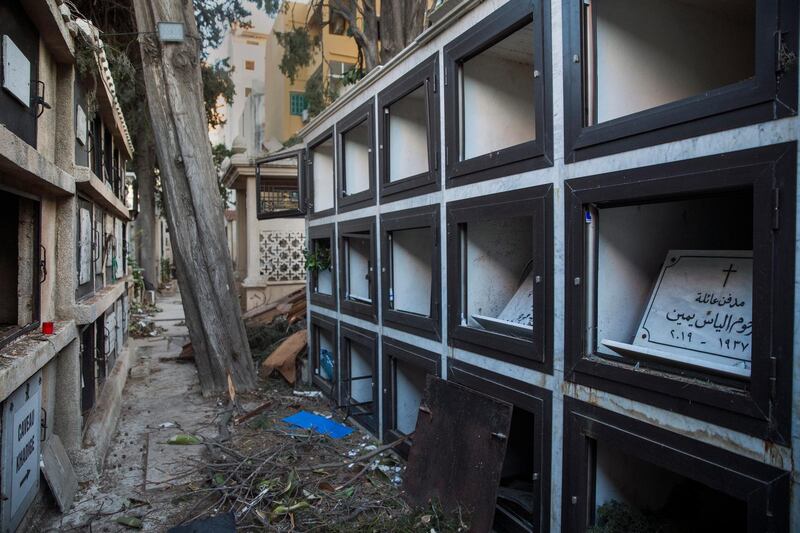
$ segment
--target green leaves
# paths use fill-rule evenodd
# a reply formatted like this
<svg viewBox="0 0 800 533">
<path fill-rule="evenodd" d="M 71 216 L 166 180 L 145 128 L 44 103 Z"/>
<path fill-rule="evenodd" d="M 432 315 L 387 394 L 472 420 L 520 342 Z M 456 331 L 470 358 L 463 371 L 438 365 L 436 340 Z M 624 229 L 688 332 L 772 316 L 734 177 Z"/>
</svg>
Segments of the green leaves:
<svg viewBox="0 0 800 533">
<path fill-rule="evenodd" d="M 280 70 L 293 84 L 299 73 L 300 70 L 311 65 L 314 60 L 314 53 L 320 44 L 319 38 L 311 35 L 306 27 L 299 27 L 291 29 L 287 32 L 275 32 L 276 37 L 280 46 L 285 50 L 279 65 Z"/>
<path fill-rule="evenodd" d="M 116 517 L 115 522 L 132 529 L 142 529 L 143 523 L 141 519 L 137 517 L 129 516 Z"/>
<path fill-rule="evenodd" d="M 167 444 L 174 445 L 195 445 L 203 443 L 199 438 L 193 435 L 183 434 L 178 434 L 171 437 L 167 440 Z"/>
<path fill-rule="evenodd" d="M 322 248 L 320 247 L 313 251 L 308 250 L 304 250 L 305 266 L 307 270 L 320 272 L 318 271 L 330 270 L 331 266 L 331 254 L 329 248 Z"/>
</svg>

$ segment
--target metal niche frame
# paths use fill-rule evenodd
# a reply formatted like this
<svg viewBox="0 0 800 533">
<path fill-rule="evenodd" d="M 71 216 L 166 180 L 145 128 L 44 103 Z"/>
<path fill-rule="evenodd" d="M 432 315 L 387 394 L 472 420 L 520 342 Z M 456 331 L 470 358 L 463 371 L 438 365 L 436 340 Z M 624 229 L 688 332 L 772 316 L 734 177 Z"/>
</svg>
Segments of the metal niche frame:
<svg viewBox="0 0 800 533">
<path fill-rule="evenodd" d="M 448 338 L 451 346 L 548 373 L 553 371 L 553 184 L 548 184 L 447 203 Z M 532 306 L 533 312 L 533 338 L 512 337 L 485 329 L 461 324 L 466 273 L 462 263 L 465 252 L 461 237 L 462 227 L 474 223 L 521 217 L 531 218 L 533 255 L 531 263 L 535 280 Z"/>
<path fill-rule="evenodd" d="M 396 382 L 397 370 L 396 364 L 400 363 L 417 368 L 437 377 L 441 377 L 441 356 L 437 354 L 388 337 L 382 337 L 382 372 L 383 378 L 382 401 L 383 427 L 383 441 L 388 444 L 406 436 L 397 429 L 397 418 L 396 407 L 398 398 Z M 407 458 L 412 441 L 410 437 L 405 439 L 396 449 L 401 456 Z"/>
<path fill-rule="evenodd" d="M 338 284 L 339 294 L 339 306 L 342 313 L 347 314 L 373 322 L 377 321 L 378 298 L 377 279 L 376 221 L 374 217 L 368 217 L 360 219 L 338 222 L 337 234 L 338 238 L 338 267 L 337 271 L 340 275 Z M 348 251 L 345 243 L 350 238 L 367 240 L 369 248 L 369 262 L 368 266 L 369 286 L 369 302 L 348 298 L 348 292 L 350 284 L 349 279 Z"/>
<path fill-rule="evenodd" d="M 549 2 L 538 0 L 511 0 L 444 47 L 444 63 L 446 186 L 452 187 L 553 166 L 552 84 L 550 11 Z M 462 124 L 465 113 L 461 83 L 461 68 L 462 64 L 480 54 L 527 25 L 533 23 L 534 51 L 534 66 L 531 74 L 534 78 L 535 139 L 465 159 L 461 158 L 463 141 Z"/>
<path fill-rule="evenodd" d="M 440 206 L 437 204 L 396 212 L 385 213 L 381 215 L 381 242 L 382 316 L 384 325 L 436 340 L 441 340 L 441 301 Z M 390 308 L 390 292 L 393 288 L 392 256 L 390 237 L 392 233 L 412 229 L 428 229 L 431 236 L 430 260 L 431 278 L 431 288 L 429 314 L 425 316 Z"/>
<path fill-rule="evenodd" d="M 687 437 L 569 397 L 564 397 L 564 442 L 563 459 L 562 530 L 566 532 L 585 532 L 589 526 L 594 505 L 594 491 L 591 480 L 593 476 L 591 460 L 597 442 L 606 442 L 621 452 L 703 484 L 742 501 L 747 505 L 747 532 L 789 531 L 789 497 L 791 472 L 782 470 Z"/>
<path fill-rule="evenodd" d="M 370 99 L 361 105 L 336 124 L 336 173 L 338 212 L 343 212 L 374 205 L 376 197 L 375 164 L 375 142 L 374 97 Z M 368 133 L 368 166 L 365 170 L 369 188 L 351 194 L 346 191 L 347 183 L 347 167 L 346 163 L 347 151 L 345 142 L 346 136 L 362 125 L 366 125 Z"/>
<path fill-rule="evenodd" d="M 754 77 L 693 96 L 591 126 L 584 126 L 587 77 L 585 67 L 587 54 L 596 54 L 596 50 L 587 51 L 584 10 L 589 3 L 584 0 L 565 0 L 563 4 L 563 45 L 565 129 L 565 162 L 570 163 L 672 141 L 795 115 L 798 111 L 785 104 L 796 104 L 798 88 L 797 63 L 781 66 L 782 60 L 798 53 L 798 3 L 793 0 L 752 0 L 756 12 Z"/>
<path fill-rule="evenodd" d="M 310 220 L 336 214 L 336 201 L 337 197 L 336 186 L 336 161 L 332 166 L 331 185 L 333 205 L 329 208 L 318 211 L 314 205 L 314 193 L 315 189 L 314 180 L 315 173 L 313 153 L 318 147 L 330 141 L 332 145 L 333 158 L 336 158 L 336 151 L 334 133 L 334 127 L 331 126 L 311 141 L 307 143 L 305 153 L 305 164 L 306 168 L 305 177 L 306 189 L 305 187 L 307 215 Z"/>
<path fill-rule="evenodd" d="M 339 348 L 337 340 L 337 320 L 311 311 L 310 319 L 309 338 L 309 359 L 311 362 L 311 376 L 313 384 L 319 388 L 325 395 L 332 399 L 339 398 L 338 388 L 339 384 L 338 374 L 339 370 Z M 330 380 L 326 380 L 316 374 L 316 369 L 320 367 L 319 354 L 319 335 L 321 330 L 327 331 L 331 335 L 332 343 L 332 348 L 334 352 L 333 373 Z"/>
<path fill-rule="evenodd" d="M 378 387 L 379 371 L 378 351 L 377 347 L 378 339 L 378 333 L 344 323 L 340 323 L 339 342 L 339 362 L 340 368 L 338 389 L 339 393 L 339 407 L 345 410 L 346 416 L 351 416 L 376 436 L 379 430 L 379 391 Z M 352 367 L 350 350 L 353 343 L 367 350 L 369 359 L 372 364 L 372 376 L 350 376 Z M 352 403 L 351 389 L 353 381 L 371 379 L 371 401 Z"/>
<path fill-rule="evenodd" d="M 335 228 L 335 223 L 331 223 L 321 225 L 309 226 L 307 233 L 307 248 L 309 253 L 316 253 L 320 241 L 328 239 L 329 243 L 331 282 L 331 294 L 322 293 L 315 290 L 319 275 L 319 271 L 309 271 L 307 275 L 309 300 L 312 304 L 328 308 L 335 311 L 337 308 L 337 275 L 338 271 L 337 266 L 337 255 L 338 247 L 336 243 Z"/>
<path fill-rule="evenodd" d="M 281 152 L 259 159 L 255 161 L 256 187 L 256 212 L 258 220 L 277 218 L 302 217 L 306 212 L 305 198 L 305 150 L 300 149 Z M 296 189 L 296 202 L 297 206 L 280 209 L 266 209 L 265 204 L 269 202 L 262 197 L 269 192 L 266 189 L 270 180 L 264 176 L 263 166 L 292 158 L 296 160 L 296 175 L 293 179 Z M 282 201 L 278 197 L 273 200 L 277 204 Z M 292 180 L 290 175 L 286 181 Z"/>
<path fill-rule="evenodd" d="M 390 202 L 435 191 L 440 188 L 440 118 L 438 60 L 438 52 L 423 61 L 395 82 L 378 94 L 378 138 L 380 195 L 383 203 Z M 425 115 L 426 121 L 428 170 L 414 175 L 406 176 L 395 181 L 390 181 L 390 144 L 389 123 L 391 119 L 390 107 L 420 88 L 424 89 L 426 110 Z"/>
<path fill-rule="evenodd" d="M 551 496 L 550 492 L 552 432 L 552 392 L 529 383 L 490 371 L 449 357 L 448 364 L 448 380 L 507 402 L 533 416 L 533 463 L 535 470 L 533 493 L 535 509 L 539 508 L 537 516 L 539 524 L 539 533 L 548 533 L 550 529 Z"/>
<path fill-rule="evenodd" d="M 782 144 L 568 180 L 564 184 L 565 210 L 565 380 L 605 391 L 782 444 L 789 444 L 792 378 L 793 293 L 785 289 L 794 285 L 796 168 L 797 143 Z M 590 205 L 612 207 L 700 197 L 739 190 L 752 191 L 753 291 L 752 367 L 749 383 L 744 386 L 721 381 L 717 376 L 701 372 L 687 373 L 681 369 L 627 359 L 622 362 L 610 361 L 594 348 L 587 348 L 588 315 L 592 307 L 592 294 L 586 281 L 594 275 L 585 240 L 590 227 L 585 220 L 585 208 Z"/>
</svg>

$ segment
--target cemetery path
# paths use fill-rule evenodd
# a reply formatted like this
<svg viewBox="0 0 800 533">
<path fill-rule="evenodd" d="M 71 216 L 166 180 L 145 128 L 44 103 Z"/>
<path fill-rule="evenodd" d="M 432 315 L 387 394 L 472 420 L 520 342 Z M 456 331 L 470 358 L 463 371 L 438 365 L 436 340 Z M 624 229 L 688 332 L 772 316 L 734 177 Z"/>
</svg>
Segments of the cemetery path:
<svg viewBox="0 0 800 533">
<path fill-rule="evenodd" d="M 98 480 L 82 484 L 71 509 L 61 516 L 51 503 L 43 507 L 39 517 L 31 526 L 30 531 L 84 531 L 103 532 L 132 531 L 118 521 L 128 518 L 140 519 L 143 531 L 163 531 L 178 521 L 177 517 L 187 504 L 176 503 L 175 499 L 186 491 L 185 486 L 197 473 L 194 460 L 198 459 L 204 445 L 180 446 L 166 445 L 167 439 L 177 434 L 189 434 L 212 438 L 218 432 L 214 420 L 220 409 L 215 398 L 202 398 L 195 364 L 175 361 L 188 337 L 180 295 L 166 296 L 158 302 L 159 311 L 152 318 L 164 331 L 156 338 L 130 339 L 128 350 L 135 356 L 123 394 L 121 408 L 116 430 L 108 449 L 103 472 Z"/>
</svg>

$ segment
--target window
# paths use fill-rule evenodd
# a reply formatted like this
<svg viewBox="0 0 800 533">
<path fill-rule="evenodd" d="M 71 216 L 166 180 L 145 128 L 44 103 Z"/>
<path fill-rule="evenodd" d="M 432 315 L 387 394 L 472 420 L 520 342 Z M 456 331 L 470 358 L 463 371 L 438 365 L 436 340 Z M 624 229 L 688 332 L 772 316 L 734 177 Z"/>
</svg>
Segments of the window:
<svg viewBox="0 0 800 533">
<path fill-rule="evenodd" d="M 338 205 L 341 212 L 374 204 L 375 199 L 374 170 L 374 137 L 373 100 L 369 100 L 354 111 L 337 124 L 336 128 L 338 140 L 339 157 L 338 162 L 338 176 L 339 192 Z"/>
<path fill-rule="evenodd" d="M 290 114 L 294 116 L 303 116 L 303 111 L 307 109 L 307 104 L 306 97 L 304 93 L 296 92 L 290 92 Z"/>
<path fill-rule="evenodd" d="M 621 511 L 640 515 L 643 529 L 667 531 L 786 531 L 789 527 L 789 473 L 784 471 L 595 406 L 564 397 L 564 479 L 562 525 L 565 532 L 588 531 Z"/>
<path fill-rule="evenodd" d="M 383 321 L 385 325 L 434 339 L 440 339 L 440 288 L 439 205 L 434 205 L 403 211 L 383 214 L 381 218 L 382 246 L 382 258 Z"/>
<path fill-rule="evenodd" d="M 248 87 L 246 87 L 244 93 L 245 97 L 249 97 L 252 93 L 252 88 Z"/>
<path fill-rule="evenodd" d="M 420 404 L 426 388 L 427 375 L 439 376 L 441 363 L 439 355 L 390 338 L 384 338 L 382 343 L 383 371 L 383 420 L 385 441 L 394 441 L 415 431 Z M 400 454 L 407 457 L 411 443 L 409 439 L 396 448 Z"/>
<path fill-rule="evenodd" d="M 552 392 L 522 381 L 498 374 L 451 358 L 448 363 L 448 380 L 509 403 L 513 405 L 510 428 L 497 494 L 493 531 L 503 532 L 546 531 L 549 523 L 550 501 L 550 481 L 551 415 Z"/>
<path fill-rule="evenodd" d="M 310 226 L 308 232 L 308 252 L 309 256 L 307 262 L 309 269 L 308 275 L 310 300 L 312 304 L 327 307 L 335 310 L 337 297 L 336 284 L 336 250 L 334 233 L 335 227 L 334 223 L 318 226 Z"/>
<path fill-rule="evenodd" d="M 355 68 L 355 64 L 336 61 L 329 61 L 328 66 L 329 70 L 328 74 L 329 80 L 329 90 L 334 94 L 339 94 L 342 86 L 346 84 L 345 81 L 348 73 Z"/>
<path fill-rule="evenodd" d="M 38 327 L 40 309 L 39 288 L 46 271 L 40 264 L 41 251 L 39 242 L 40 222 L 40 205 L 37 201 L 0 190 L 0 292 L 3 296 L 0 300 L 0 347 L 23 334 Z"/>
<path fill-rule="evenodd" d="M 246 60 L 245 63 L 245 70 L 254 71 L 255 69 L 255 61 L 253 60 Z"/>
<path fill-rule="evenodd" d="M 262 219 L 301 216 L 305 211 L 305 206 L 301 203 L 303 178 L 302 173 L 304 159 L 302 151 L 297 150 L 273 155 L 256 162 L 256 185 L 258 193 L 257 218 Z"/>
<path fill-rule="evenodd" d="M 345 409 L 347 414 L 373 433 L 378 433 L 378 382 L 377 337 L 376 333 L 350 325 L 341 324 L 340 331 L 341 374 L 340 391 L 340 404 Z"/>
<path fill-rule="evenodd" d="M 566 343 L 566 379 L 586 384 L 783 443 L 788 437 L 788 404 L 792 324 L 786 317 L 792 303 L 772 293 L 772 287 L 786 287 L 793 269 L 795 176 L 795 144 L 775 146 L 567 181 L 567 248 Z"/>
<path fill-rule="evenodd" d="M 445 47 L 446 107 L 447 178 L 450 186 L 519 172 L 552 164 L 550 132 L 549 89 L 545 84 L 549 71 L 543 31 L 547 19 L 539 15 L 546 9 L 537 1 L 535 6 L 529 1 L 513 0 Z"/>
<path fill-rule="evenodd" d="M 309 190 L 309 196 L 311 211 L 310 218 L 317 218 L 335 213 L 335 178 L 333 128 L 331 128 L 308 144 Z"/>
<path fill-rule="evenodd" d="M 338 228 L 339 241 L 340 281 L 340 303 L 341 311 L 374 322 L 377 318 L 377 292 L 375 274 L 376 257 L 374 237 L 375 220 L 371 217 L 350 221 L 340 222 Z"/>
<path fill-rule="evenodd" d="M 379 123 L 379 144 L 381 196 L 389 201 L 436 190 L 439 180 L 439 147 L 438 65 L 437 56 L 432 56 L 378 95 Z"/>
<path fill-rule="evenodd" d="M 311 313 L 310 342 L 310 350 L 312 365 L 312 381 L 330 398 L 336 398 L 336 386 L 338 382 L 338 374 L 339 368 L 337 342 L 337 325 L 334 320 L 315 313 Z"/>
<path fill-rule="evenodd" d="M 552 323 L 550 318 L 552 311 L 552 185 L 537 187 L 455 202 L 447 203 L 449 331 L 450 342 L 454 346 L 545 371 L 551 370 Z"/>
<path fill-rule="evenodd" d="M 663 0 L 632 5 L 622 0 L 589 1 L 571 0 L 564 5 L 565 124 L 567 161 L 575 161 L 792 115 L 797 111 L 781 103 L 796 101 L 797 77 L 786 63 L 774 58 L 797 52 L 797 3 L 785 0 L 728 2 L 720 0 L 697 1 Z"/>
</svg>

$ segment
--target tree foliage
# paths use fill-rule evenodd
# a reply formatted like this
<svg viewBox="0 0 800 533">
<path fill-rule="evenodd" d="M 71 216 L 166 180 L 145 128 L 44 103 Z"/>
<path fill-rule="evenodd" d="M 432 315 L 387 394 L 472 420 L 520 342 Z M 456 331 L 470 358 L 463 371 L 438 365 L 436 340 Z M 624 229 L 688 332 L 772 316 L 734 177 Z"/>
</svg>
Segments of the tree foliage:
<svg viewBox="0 0 800 533">
<path fill-rule="evenodd" d="M 284 50 L 279 67 L 282 73 L 293 83 L 303 68 L 313 65 L 318 54 L 324 56 L 324 40 L 320 39 L 320 31 L 326 31 L 335 17 L 338 25 L 344 20 L 346 24 L 346 34 L 354 40 L 358 50 L 358 63 L 341 80 L 344 85 L 354 83 L 379 64 L 384 63 L 413 41 L 423 28 L 427 0 L 382 1 L 380 7 L 376 10 L 376 0 L 310 0 L 306 19 L 302 25 L 293 27 L 284 32 L 275 32 L 278 42 Z M 337 95 L 337 87 L 332 87 L 329 80 L 318 71 L 307 80 L 306 89 L 309 115 L 314 116 L 327 106 Z M 288 11 L 292 0 L 270 0 L 263 6 L 272 16 L 280 11 Z"/>
<path fill-rule="evenodd" d="M 224 117 L 220 112 L 218 105 L 219 98 L 223 98 L 228 104 L 232 103 L 235 95 L 235 85 L 231 77 L 231 75 L 235 67 L 230 67 L 227 58 L 211 64 L 205 61 L 201 66 L 203 83 L 203 93 L 206 112 L 209 127 L 214 128 L 223 125 L 225 121 Z"/>
<path fill-rule="evenodd" d="M 300 70 L 313 64 L 315 57 L 315 52 L 319 49 L 321 41 L 318 36 L 312 35 L 306 27 L 291 28 L 288 32 L 275 32 L 276 37 L 279 44 L 284 50 L 279 67 L 280 70 L 293 84 Z"/>
</svg>

